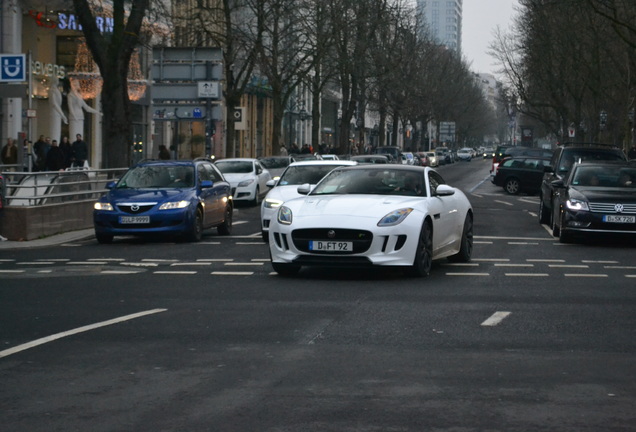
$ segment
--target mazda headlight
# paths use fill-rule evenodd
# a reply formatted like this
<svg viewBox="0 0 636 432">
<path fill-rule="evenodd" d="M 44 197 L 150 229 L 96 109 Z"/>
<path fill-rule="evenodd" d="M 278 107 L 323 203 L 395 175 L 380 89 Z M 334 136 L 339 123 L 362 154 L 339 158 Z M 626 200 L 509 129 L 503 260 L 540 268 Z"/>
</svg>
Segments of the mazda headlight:
<svg viewBox="0 0 636 432">
<path fill-rule="evenodd" d="M 109 211 L 113 211 L 113 207 L 110 203 L 96 202 L 94 205 L 94 209 L 96 210 Z"/>
<path fill-rule="evenodd" d="M 587 201 L 585 201 L 571 198 L 566 201 L 566 206 L 569 210 L 576 211 L 589 211 L 589 207 Z"/>
<path fill-rule="evenodd" d="M 254 179 L 248 179 L 243 181 L 238 184 L 238 187 L 246 187 L 250 185 L 254 182 Z"/>
<path fill-rule="evenodd" d="M 189 201 L 183 200 L 179 201 L 173 202 L 167 202 L 163 204 L 159 207 L 159 210 L 165 210 L 180 209 L 188 207 L 189 203 Z"/>
<path fill-rule="evenodd" d="M 413 208 L 405 208 L 397 210 L 391 212 L 386 215 L 378 222 L 377 226 L 392 226 L 400 224 L 413 210 Z"/>
<path fill-rule="evenodd" d="M 279 209 L 277 219 L 279 223 L 287 225 L 290 225 L 292 222 L 293 216 L 292 218 L 292 213 L 291 209 L 285 206 L 281 206 Z"/>
<path fill-rule="evenodd" d="M 282 200 L 270 199 L 265 199 L 264 202 L 264 207 L 267 208 L 276 208 L 280 207 L 283 203 L 283 201 Z"/>
</svg>

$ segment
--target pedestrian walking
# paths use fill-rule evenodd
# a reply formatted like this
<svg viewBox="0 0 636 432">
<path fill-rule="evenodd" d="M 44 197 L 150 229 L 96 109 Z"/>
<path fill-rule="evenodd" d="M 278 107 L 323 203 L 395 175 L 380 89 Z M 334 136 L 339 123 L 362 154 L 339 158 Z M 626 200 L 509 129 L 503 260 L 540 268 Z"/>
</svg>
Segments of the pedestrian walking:
<svg viewBox="0 0 636 432">
<path fill-rule="evenodd" d="M 72 164 L 74 167 L 83 168 L 88 156 L 88 147 L 86 142 L 82 138 L 82 134 L 76 134 L 76 141 L 73 142 L 72 147 Z"/>
</svg>

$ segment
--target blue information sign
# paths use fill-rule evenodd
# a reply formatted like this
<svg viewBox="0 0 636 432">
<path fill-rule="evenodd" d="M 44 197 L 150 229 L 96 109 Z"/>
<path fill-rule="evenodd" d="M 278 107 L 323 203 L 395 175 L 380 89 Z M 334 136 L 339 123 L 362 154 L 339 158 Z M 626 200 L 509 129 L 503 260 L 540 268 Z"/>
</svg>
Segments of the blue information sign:
<svg viewBox="0 0 636 432">
<path fill-rule="evenodd" d="M 22 54 L 0 54 L 0 82 L 22 82 L 27 80 L 26 75 L 26 55 Z"/>
</svg>

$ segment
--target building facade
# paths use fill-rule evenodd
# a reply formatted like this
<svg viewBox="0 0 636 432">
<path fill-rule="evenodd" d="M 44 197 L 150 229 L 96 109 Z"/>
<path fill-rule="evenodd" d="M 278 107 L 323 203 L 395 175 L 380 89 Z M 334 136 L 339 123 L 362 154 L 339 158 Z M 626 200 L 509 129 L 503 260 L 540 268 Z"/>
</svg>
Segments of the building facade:
<svg viewBox="0 0 636 432">
<path fill-rule="evenodd" d="M 463 0 L 417 0 L 417 12 L 421 31 L 426 31 L 433 38 L 446 47 L 455 51 L 461 56 L 462 22 L 462 6 Z"/>
</svg>

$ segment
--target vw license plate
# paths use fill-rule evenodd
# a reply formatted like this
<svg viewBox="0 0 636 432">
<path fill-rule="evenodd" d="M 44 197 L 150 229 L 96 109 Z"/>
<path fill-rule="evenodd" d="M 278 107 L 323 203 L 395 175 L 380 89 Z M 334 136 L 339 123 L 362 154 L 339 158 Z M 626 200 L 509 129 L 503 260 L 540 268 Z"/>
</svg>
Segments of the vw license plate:
<svg viewBox="0 0 636 432">
<path fill-rule="evenodd" d="M 150 217 L 148 216 L 120 216 L 119 219 L 119 223 L 122 224 L 145 224 L 150 223 Z"/>
<path fill-rule="evenodd" d="M 603 216 L 603 222 L 618 223 L 635 223 L 636 221 L 636 216 L 627 216 L 619 215 L 621 216 L 613 215 L 607 215 Z"/>
<path fill-rule="evenodd" d="M 309 250 L 314 251 L 340 252 L 350 252 L 353 250 L 353 246 L 352 242 L 326 241 L 309 241 Z"/>
</svg>

